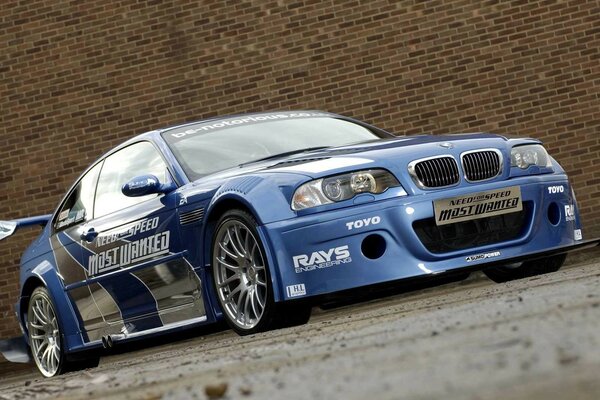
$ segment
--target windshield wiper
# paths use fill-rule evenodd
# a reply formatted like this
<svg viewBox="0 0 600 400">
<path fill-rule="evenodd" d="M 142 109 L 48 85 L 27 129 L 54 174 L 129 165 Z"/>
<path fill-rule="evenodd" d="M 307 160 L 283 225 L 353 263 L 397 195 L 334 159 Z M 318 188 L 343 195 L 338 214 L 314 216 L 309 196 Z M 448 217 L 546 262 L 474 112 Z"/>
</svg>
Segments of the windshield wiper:
<svg viewBox="0 0 600 400">
<path fill-rule="evenodd" d="M 299 154 L 329 148 L 332 146 L 320 146 L 318 147 L 312 147 L 300 149 L 295 150 L 276 154 L 239 164 L 238 167 L 242 167 L 253 163 L 265 161 L 272 159 L 280 158 L 297 154 Z"/>
</svg>

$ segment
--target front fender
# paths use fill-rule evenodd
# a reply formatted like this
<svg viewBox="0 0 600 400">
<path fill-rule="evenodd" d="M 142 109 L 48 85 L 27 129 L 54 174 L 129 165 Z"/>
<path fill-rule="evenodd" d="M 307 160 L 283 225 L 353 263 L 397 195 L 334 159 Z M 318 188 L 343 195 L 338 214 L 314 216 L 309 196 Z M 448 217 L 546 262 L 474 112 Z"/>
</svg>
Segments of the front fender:
<svg viewBox="0 0 600 400">
<path fill-rule="evenodd" d="M 299 180 L 299 175 L 291 174 L 272 173 L 271 174 L 256 176 L 251 175 L 239 177 L 232 179 L 219 188 L 213 197 L 208 207 L 207 215 L 210 215 L 217 205 L 226 200 L 234 200 L 241 203 L 252 212 L 261 225 L 296 217 L 287 196 L 291 197 L 290 193 L 295 189 Z"/>
<path fill-rule="evenodd" d="M 210 239 L 212 235 L 212 230 L 216 228 L 214 224 L 221 214 L 228 209 L 240 205 L 247 209 L 256 219 L 259 225 L 258 232 L 265 249 L 267 259 L 270 269 L 275 302 L 282 300 L 280 284 L 281 279 L 279 270 L 270 239 L 264 225 L 274 222 L 290 219 L 297 216 L 291 208 L 289 200 L 300 179 L 298 175 L 274 173 L 264 176 L 246 176 L 233 179 L 221 187 L 215 194 L 207 207 L 207 222 L 204 237 L 205 248 L 204 257 L 206 266 L 210 261 Z M 308 177 L 300 176 L 304 180 L 308 180 Z"/>
</svg>

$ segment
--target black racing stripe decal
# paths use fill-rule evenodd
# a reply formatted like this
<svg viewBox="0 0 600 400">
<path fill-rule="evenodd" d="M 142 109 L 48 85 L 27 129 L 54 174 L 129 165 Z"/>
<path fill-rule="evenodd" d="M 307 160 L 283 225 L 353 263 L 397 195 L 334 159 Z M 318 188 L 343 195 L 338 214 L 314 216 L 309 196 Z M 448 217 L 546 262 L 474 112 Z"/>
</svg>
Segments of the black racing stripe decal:
<svg viewBox="0 0 600 400">
<path fill-rule="evenodd" d="M 86 271 L 77 260 L 75 256 L 68 251 L 66 246 L 62 244 L 57 235 L 50 236 L 50 238 L 52 249 L 56 262 L 56 267 L 60 275 L 64 280 L 65 286 L 73 283 L 85 281 L 87 278 Z"/>
<path fill-rule="evenodd" d="M 89 287 L 94 299 L 96 305 L 102 314 L 106 322 L 110 324 L 124 324 L 122 312 L 117 302 L 103 286 L 99 283 L 92 283 Z"/>
<path fill-rule="evenodd" d="M 171 322 L 178 322 L 187 319 L 201 317 L 205 315 L 203 300 L 199 294 L 203 291 L 199 277 L 194 272 L 190 264 L 186 262 L 183 258 L 179 258 L 134 272 L 134 275 L 146 285 L 156 299 L 160 317 L 164 324 Z M 188 306 L 192 308 L 192 310 L 180 308 Z"/>
<path fill-rule="evenodd" d="M 65 243 L 76 243 L 79 248 L 81 252 L 81 260 L 89 260 L 90 257 L 96 254 L 95 252 L 90 249 L 91 245 L 83 241 L 77 241 L 67 234 L 63 232 L 59 233 L 60 234 Z M 87 272 L 87 267 L 82 265 L 82 269 L 83 267 Z"/>
<path fill-rule="evenodd" d="M 57 239 L 64 249 L 71 257 L 81 268 L 85 270 L 85 267 L 81 263 L 79 257 L 82 255 L 78 254 L 73 254 L 73 250 L 77 249 L 78 251 L 81 247 L 80 244 L 72 239 L 69 235 L 63 232 L 59 232 L 56 236 Z"/>
<path fill-rule="evenodd" d="M 156 300 L 147 287 L 138 279 L 130 274 L 123 274 L 116 276 L 108 277 L 102 281 L 102 285 L 119 306 L 125 324 L 129 333 L 155 328 L 163 326 L 156 306 Z"/>
<path fill-rule="evenodd" d="M 164 322 L 160 316 L 160 312 L 159 303 L 155 294 L 145 282 L 138 276 L 134 273 L 131 273 L 130 276 L 131 276 L 138 280 L 147 290 L 150 294 L 154 301 L 157 314 L 157 316 L 160 320 L 161 321 L 161 325 L 164 325 Z"/>
</svg>

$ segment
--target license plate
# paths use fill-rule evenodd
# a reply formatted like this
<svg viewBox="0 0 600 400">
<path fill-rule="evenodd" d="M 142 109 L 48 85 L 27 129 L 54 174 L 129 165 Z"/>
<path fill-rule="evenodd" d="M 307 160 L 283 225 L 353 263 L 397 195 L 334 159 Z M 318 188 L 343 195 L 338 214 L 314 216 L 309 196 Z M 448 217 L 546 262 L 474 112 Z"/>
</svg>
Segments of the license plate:
<svg viewBox="0 0 600 400">
<path fill-rule="evenodd" d="M 438 226 L 482 218 L 521 211 L 523 208 L 521 196 L 521 191 L 519 186 L 512 187 L 489 191 L 470 194 L 468 195 L 434 201 L 435 221 Z"/>
</svg>

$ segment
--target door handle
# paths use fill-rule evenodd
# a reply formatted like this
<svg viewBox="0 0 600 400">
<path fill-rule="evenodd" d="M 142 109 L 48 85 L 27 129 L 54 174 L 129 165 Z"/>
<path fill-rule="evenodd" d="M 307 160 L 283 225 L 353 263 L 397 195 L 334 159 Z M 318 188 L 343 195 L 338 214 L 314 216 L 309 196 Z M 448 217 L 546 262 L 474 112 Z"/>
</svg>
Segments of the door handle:
<svg viewBox="0 0 600 400">
<path fill-rule="evenodd" d="M 93 227 L 92 227 L 87 230 L 87 231 L 82 233 L 80 237 L 81 237 L 81 239 L 86 241 L 89 242 L 93 242 L 98 235 L 98 234 Z"/>
</svg>

